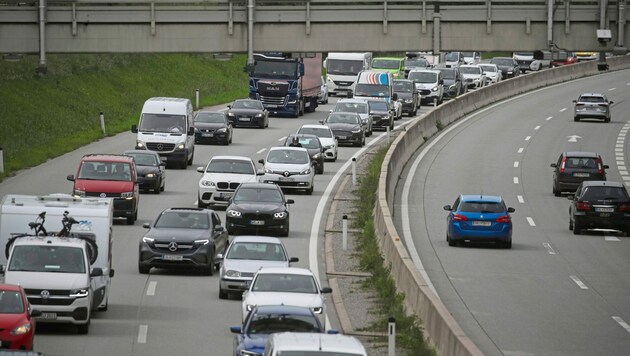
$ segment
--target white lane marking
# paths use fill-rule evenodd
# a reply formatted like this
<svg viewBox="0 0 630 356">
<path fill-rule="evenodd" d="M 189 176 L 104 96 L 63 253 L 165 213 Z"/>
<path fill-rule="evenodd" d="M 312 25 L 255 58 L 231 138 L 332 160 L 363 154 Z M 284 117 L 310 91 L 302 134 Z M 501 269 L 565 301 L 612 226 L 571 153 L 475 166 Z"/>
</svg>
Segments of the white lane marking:
<svg viewBox="0 0 630 356">
<path fill-rule="evenodd" d="M 615 151 L 618 152 L 623 152 L 623 148 L 615 148 Z"/>
<path fill-rule="evenodd" d="M 525 141 L 529 141 L 531 138 L 531 136 L 527 136 L 525 139 Z"/>
<path fill-rule="evenodd" d="M 582 289 L 588 289 L 588 288 L 577 276 L 573 276 L 573 275 L 569 277 Z"/>
<path fill-rule="evenodd" d="M 284 136 L 280 138 L 279 137 L 278 142 L 285 141 L 288 136 Z"/>
<path fill-rule="evenodd" d="M 619 143 L 614 146 L 617 148 L 622 148 L 625 146 L 623 144 L 619 144 Z"/>
<path fill-rule="evenodd" d="M 613 91 L 617 89 L 613 87 L 613 88 L 608 89 L 608 91 Z"/>
<path fill-rule="evenodd" d="M 146 295 L 149 296 L 154 296 L 156 291 L 157 283 L 157 281 L 150 281 L 148 285 Z"/>
<path fill-rule="evenodd" d="M 623 327 L 626 331 L 630 332 L 630 325 L 627 324 L 622 318 L 617 316 L 613 316 L 612 319 L 614 320 Z"/>
<path fill-rule="evenodd" d="M 262 152 L 266 151 L 267 148 L 263 148 L 256 152 L 258 154 L 264 153 Z"/>
<path fill-rule="evenodd" d="M 616 157 L 617 156 L 619 156 L 623 157 L 624 153 L 623 155 L 623 152 L 615 152 Z"/>
<path fill-rule="evenodd" d="M 518 149 L 518 153 L 522 153 L 524 151 L 524 147 L 523 149 L 522 147 Z"/>
<path fill-rule="evenodd" d="M 628 171 L 619 169 L 620 176 L 621 175 L 628 175 Z"/>
<path fill-rule="evenodd" d="M 605 241 L 609 241 L 618 242 L 621 240 L 614 236 L 605 236 Z"/>
<path fill-rule="evenodd" d="M 526 217 L 527 220 L 530 226 L 535 227 L 536 225 L 533 219 L 534 218 L 528 217 Z"/>
<path fill-rule="evenodd" d="M 148 325 L 140 325 L 139 328 L 138 334 L 137 343 L 141 344 L 145 344 L 147 341 Z"/>
<path fill-rule="evenodd" d="M 541 126 L 537 126 L 533 129 L 535 130 L 539 130 Z"/>
<path fill-rule="evenodd" d="M 550 116 L 548 117 L 544 120 L 548 121 L 552 119 L 553 117 L 554 116 Z"/>
<path fill-rule="evenodd" d="M 567 108 L 563 108 L 559 110 L 559 112 L 563 112 L 567 110 Z"/>
<path fill-rule="evenodd" d="M 568 140 L 568 142 L 577 142 L 577 138 L 578 139 L 583 137 L 576 135 L 570 135 L 572 136 L 567 136 Z"/>
<path fill-rule="evenodd" d="M 524 203 L 524 199 L 523 196 L 519 195 L 517 195 L 517 199 L 519 203 L 523 204 Z"/>
<path fill-rule="evenodd" d="M 519 178 L 517 177 L 513 177 L 513 180 L 514 184 L 519 184 Z"/>
<path fill-rule="evenodd" d="M 621 178 L 625 181 L 630 180 L 630 177 L 626 176 L 624 176 Z"/>
<path fill-rule="evenodd" d="M 514 161 L 514 166 L 513 164 L 514 168 L 518 168 L 519 166 L 519 161 Z"/>
<path fill-rule="evenodd" d="M 548 254 L 552 255 L 556 255 L 556 253 L 549 243 L 543 243 L 543 245 L 548 252 Z"/>
</svg>

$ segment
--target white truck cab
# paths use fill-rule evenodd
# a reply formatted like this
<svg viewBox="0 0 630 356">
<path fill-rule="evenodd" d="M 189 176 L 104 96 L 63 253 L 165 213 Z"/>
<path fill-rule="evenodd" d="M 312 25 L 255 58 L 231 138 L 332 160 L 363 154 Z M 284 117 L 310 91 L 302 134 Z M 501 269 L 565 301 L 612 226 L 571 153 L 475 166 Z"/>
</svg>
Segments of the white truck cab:
<svg viewBox="0 0 630 356">
<path fill-rule="evenodd" d="M 172 163 L 183 169 L 192 164 L 194 155 L 194 132 L 193 109 L 191 101 L 184 98 L 154 97 L 147 100 L 144 104 L 138 125 L 132 125 L 131 131 L 137 134 L 136 149 L 145 149 L 155 151 L 168 163 Z"/>
</svg>

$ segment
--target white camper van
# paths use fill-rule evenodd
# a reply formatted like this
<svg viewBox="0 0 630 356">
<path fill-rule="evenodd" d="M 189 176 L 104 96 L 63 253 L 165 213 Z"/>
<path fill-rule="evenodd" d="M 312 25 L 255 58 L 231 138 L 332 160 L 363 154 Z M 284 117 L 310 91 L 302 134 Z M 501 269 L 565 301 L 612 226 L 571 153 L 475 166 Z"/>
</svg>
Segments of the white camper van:
<svg viewBox="0 0 630 356">
<path fill-rule="evenodd" d="M 329 95 L 340 95 L 347 96 L 349 92 L 354 92 L 358 73 L 363 70 L 370 69 L 372 58 L 372 52 L 354 53 L 330 52 L 324 62 L 327 74 L 326 83 L 327 81 Z"/>
<path fill-rule="evenodd" d="M 154 97 L 147 100 L 144 104 L 138 125 L 132 125 L 131 131 L 137 134 L 136 149 L 145 149 L 157 152 L 167 163 L 172 163 L 184 169 L 193 163 L 194 151 L 194 133 L 193 110 L 191 101 L 184 98 Z"/>
<path fill-rule="evenodd" d="M 64 194 L 54 194 L 44 196 L 8 195 L 4 197 L 0 206 L 0 246 L 3 250 L 0 254 L 0 270 L 4 275 L 4 283 L 21 285 L 25 290 L 30 303 L 43 314 L 37 318 L 39 322 L 68 323 L 77 325 L 80 333 L 87 334 L 93 310 L 107 311 L 109 290 L 114 273 L 111 257 L 112 240 L 113 200 L 109 198 L 79 198 Z"/>
</svg>

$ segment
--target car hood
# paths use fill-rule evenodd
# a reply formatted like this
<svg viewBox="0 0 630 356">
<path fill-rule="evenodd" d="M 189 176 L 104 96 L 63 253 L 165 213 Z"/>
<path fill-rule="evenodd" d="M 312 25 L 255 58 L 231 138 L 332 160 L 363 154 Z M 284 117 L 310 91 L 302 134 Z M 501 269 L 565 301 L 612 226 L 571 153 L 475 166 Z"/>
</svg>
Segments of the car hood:
<svg viewBox="0 0 630 356">
<path fill-rule="evenodd" d="M 466 79 L 469 78 L 479 78 L 483 75 L 479 74 L 466 73 L 464 74 L 461 75 Z"/>
<path fill-rule="evenodd" d="M 413 94 L 409 92 L 396 92 L 397 95 L 399 99 L 403 99 L 412 98 L 413 96 Z"/>
<path fill-rule="evenodd" d="M 298 293 L 280 292 L 248 292 L 243 303 L 253 305 L 279 305 L 279 304 L 314 308 L 312 307 L 323 307 L 323 301 L 319 294 Z"/>
<path fill-rule="evenodd" d="M 279 204 L 267 202 L 262 203 L 258 202 L 241 202 L 237 203 L 233 203 L 227 210 L 234 209 L 241 211 L 256 211 L 262 213 L 271 213 L 284 210 L 283 206 Z"/>
<path fill-rule="evenodd" d="M 457 81 L 454 79 L 444 79 L 444 86 L 449 86 L 455 83 Z"/>
<path fill-rule="evenodd" d="M 88 287 L 89 281 L 87 274 L 71 273 L 37 272 L 7 271 L 5 275 L 5 279 L 4 283 L 11 284 L 20 284 L 23 288 L 28 289 L 66 290 L 76 289 L 80 289 Z"/>
<path fill-rule="evenodd" d="M 195 127 L 198 129 L 214 129 L 214 130 L 222 128 L 227 127 L 227 125 L 223 123 L 211 123 L 199 122 L 195 122 Z"/>
<path fill-rule="evenodd" d="M 238 115 L 255 115 L 264 113 L 262 111 L 257 109 L 238 108 L 236 109 L 231 109 L 227 112 L 229 113 L 232 113 Z"/>
<path fill-rule="evenodd" d="M 225 259 L 222 261 L 224 270 L 235 270 L 241 272 L 255 272 L 262 267 L 288 267 L 289 265 L 288 261 L 279 261 L 257 260 L 249 260 L 229 259 Z"/>
<path fill-rule="evenodd" d="M 13 313 L 0 313 L 0 330 L 5 329 L 11 330 L 15 328 L 28 322 L 26 318 L 24 313 L 15 314 Z"/>
<path fill-rule="evenodd" d="M 154 166 L 147 166 L 137 165 L 136 168 L 136 170 L 139 176 L 144 176 L 149 173 L 156 173 L 160 171 L 158 167 Z"/>
<path fill-rule="evenodd" d="M 516 69 L 515 68 L 514 66 L 506 65 L 497 65 L 498 68 L 503 71 L 512 70 Z"/>
<path fill-rule="evenodd" d="M 268 334 L 244 334 L 242 341 L 242 349 L 250 351 L 258 352 L 262 355 L 269 336 Z"/>
<path fill-rule="evenodd" d="M 79 190 L 90 192 L 117 193 L 126 192 L 130 192 L 134 191 L 134 186 L 133 182 L 129 181 L 98 180 L 94 180 L 76 179 L 74 187 Z"/>
<path fill-rule="evenodd" d="M 372 115 L 385 116 L 389 114 L 389 111 L 385 111 L 373 110 L 375 111 L 371 111 L 370 114 Z"/>
<path fill-rule="evenodd" d="M 223 173 L 204 173 L 202 180 L 207 180 L 216 182 L 220 181 L 225 182 L 241 182 L 239 183 L 248 182 L 256 182 L 258 177 L 254 174 L 245 174 Z"/>
<path fill-rule="evenodd" d="M 355 130 L 359 130 L 360 128 L 361 127 L 357 124 L 339 123 L 327 123 L 327 127 L 328 125 L 333 131 L 338 130 L 350 131 Z"/>
<path fill-rule="evenodd" d="M 437 83 L 416 83 L 415 86 L 418 89 L 432 89 L 437 86 Z"/>
<path fill-rule="evenodd" d="M 275 171 L 280 171 L 299 172 L 303 171 L 309 168 L 311 166 L 308 162 L 304 164 L 292 164 L 274 163 L 270 163 L 266 162 L 265 165 L 265 169 L 269 169 Z"/>
<path fill-rule="evenodd" d="M 321 143 L 325 148 L 325 146 L 336 145 L 337 143 L 335 139 L 334 138 L 324 137 L 319 137 Z"/>
<path fill-rule="evenodd" d="M 153 227 L 144 235 L 152 238 L 162 240 L 189 241 L 200 239 L 208 238 L 211 236 L 209 229 L 191 229 L 169 228 L 159 228 Z"/>
</svg>

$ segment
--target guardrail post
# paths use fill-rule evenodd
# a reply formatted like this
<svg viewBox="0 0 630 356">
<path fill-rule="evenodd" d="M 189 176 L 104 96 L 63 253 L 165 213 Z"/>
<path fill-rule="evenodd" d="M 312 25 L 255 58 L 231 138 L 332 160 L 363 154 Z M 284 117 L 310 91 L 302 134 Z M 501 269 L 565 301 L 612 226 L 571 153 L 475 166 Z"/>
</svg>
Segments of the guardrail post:
<svg viewBox="0 0 630 356">
<path fill-rule="evenodd" d="M 387 126 L 386 128 L 387 144 L 388 146 L 390 143 L 390 126 Z"/>
<path fill-rule="evenodd" d="M 344 251 L 347 250 L 347 234 L 348 230 L 347 223 L 348 222 L 347 219 L 348 219 L 347 215 L 343 215 L 342 220 L 342 247 Z"/>
<path fill-rule="evenodd" d="M 106 136 L 105 124 L 104 117 L 104 113 L 102 112 L 100 112 L 100 123 L 103 134 L 103 136 Z"/>
<path fill-rule="evenodd" d="M 3 154 L 3 150 L 1 146 L 0 149 L 0 174 L 4 173 L 4 169 Z"/>
<path fill-rule="evenodd" d="M 199 104 L 200 105 L 199 101 L 200 101 L 199 93 L 199 89 L 196 89 L 195 92 L 196 106 L 196 110 L 199 110 L 200 108 Z"/>
<path fill-rule="evenodd" d="M 394 317 L 390 317 L 388 321 L 388 356 L 395 356 L 396 333 L 395 319 Z"/>
<path fill-rule="evenodd" d="M 356 185 L 356 158 L 353 157 L 352 160 L 352 180 L 353 186 Z"/>
</svg>

